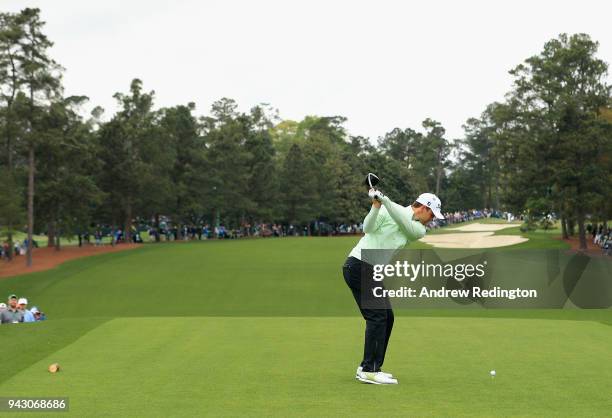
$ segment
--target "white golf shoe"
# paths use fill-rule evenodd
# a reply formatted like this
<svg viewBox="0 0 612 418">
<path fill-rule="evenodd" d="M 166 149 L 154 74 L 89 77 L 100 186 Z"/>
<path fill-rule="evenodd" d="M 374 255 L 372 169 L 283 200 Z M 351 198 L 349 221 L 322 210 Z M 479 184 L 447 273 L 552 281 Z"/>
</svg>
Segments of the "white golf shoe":
<svg viewBox="0 0 612 418">
<path fill-rule="evenodd" d="M 365 372 L 361 371 L 358 375 L 357 379 L 363 383 L 374 384 L 398 384 L 397 379 L 391 378 L 387 373 L 379 372 Z"/>
<path fill-rule="evenodd" d="M 356 371 L 356 375 L 355 377 L 358 381 L 359 379 L 359 375 L 363 370 L 364 369 L 360 366 L 359 366 Z M 385 372 L 381 371 L 379 372 L 382 373 L 382 374 L 387 376 L 387 377 L 392 379 L 393 377 L 394 376 L 390 373 Z"/>
</svg>

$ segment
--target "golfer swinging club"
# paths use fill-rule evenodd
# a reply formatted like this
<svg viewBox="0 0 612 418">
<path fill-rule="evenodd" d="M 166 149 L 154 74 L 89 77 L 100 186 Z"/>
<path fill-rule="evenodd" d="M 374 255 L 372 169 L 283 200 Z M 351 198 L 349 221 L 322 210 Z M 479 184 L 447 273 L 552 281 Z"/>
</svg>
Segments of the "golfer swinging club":
<svg viewBox="0 0 612 418">
<path fill-rule="evenodd" d="M 394 202 L 374 188 L 380 179 L 370 172 L 365 180 L 369 188 L 369 196 L 372 200 L 372 206 L 363 223 L 364 235 L 350 253 L 343 267 L 343 276 L 352 293 L 366 323 L 363 359 L 356 373 L 356 379 L 362 382 L 374 384 L 397 384 L 398 382 L 391 373 L 381 371 L 394 321 L 394 317 L 389 300 L 385 298 L 380 309 L 370 309 L 362 307 L 361 294 L 361 280 L 362 270 L 372 278 L 373 267 L 362 260 L 361 250 L 376 249 L 400 249 L 410 242 L 422 238 L 426 232 L 425 226 L 434 218 L 445 219 L 441 213 L 441 201 L 436 195 L 429 193 L 422 193 L 411 206 L 404 207 Z"/>
</svg>

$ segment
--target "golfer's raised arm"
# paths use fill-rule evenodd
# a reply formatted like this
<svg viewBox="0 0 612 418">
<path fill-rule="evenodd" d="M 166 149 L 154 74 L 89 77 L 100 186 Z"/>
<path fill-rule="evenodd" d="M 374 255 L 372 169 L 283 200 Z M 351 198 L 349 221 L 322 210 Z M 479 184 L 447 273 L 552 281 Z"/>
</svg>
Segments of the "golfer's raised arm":
<svg viewBox="0 0 612 418">
<path fill-rule="evenodd" d="M 387 196 L 383 196 L 380 202 L 384 205 L 392 219 L 396 222 L 407 237 L 411 240 L 416 240 L 422 238 L 425 234 L 426 231 L 424 226 L 420 222 L 407 218 L 406 208 L 390 200 Z"/>
<path fill-rule="evenodd" d="M 371 233 L 375 231 L 378 227 L 377 220 L 380 207 L 381 206 L 377 207 L 373 204 L 370 211 L 366 216 L 363 222 L 363 233 Z"/>
</svg>

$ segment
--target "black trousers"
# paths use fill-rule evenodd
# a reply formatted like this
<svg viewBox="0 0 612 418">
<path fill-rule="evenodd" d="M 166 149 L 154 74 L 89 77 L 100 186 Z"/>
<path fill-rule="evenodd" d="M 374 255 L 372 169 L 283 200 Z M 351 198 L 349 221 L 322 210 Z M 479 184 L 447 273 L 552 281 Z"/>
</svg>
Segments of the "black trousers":
<svg viewBox="0 0 612 418">
<path fill-rule="evenodd" d="M 361 363 L 362 371 L 372 372 L 376 372 L 380 371 L 383 364 L 394 321 L 394 316 L 388 298 L 376 300 L 375 308 L 370 308 L 370 302 L 365 309 L 362 299 L 362 283 L 361 279 L 362 273 L 368 275 L 363 277 L 372 277 L 372 266 L 354 257 L 349 257 L 343 266 L 343 275 L 346 283 L 350 289 L 363 317 L 366 321 L 364 351 L 363 359 Z"/>
</svg>

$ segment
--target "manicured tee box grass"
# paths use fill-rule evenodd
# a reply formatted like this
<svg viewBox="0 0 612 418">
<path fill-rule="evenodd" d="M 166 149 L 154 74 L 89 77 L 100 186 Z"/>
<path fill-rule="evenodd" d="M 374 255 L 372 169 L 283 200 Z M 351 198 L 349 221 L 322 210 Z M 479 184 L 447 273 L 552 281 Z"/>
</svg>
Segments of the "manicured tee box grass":
<svg viewBox="0 0 612 418">
<path fill-rule="evenodd" d="M 404 317 L 397 320 L 385 368 L 399 377 L 400 385 L 386 387 L 361 384 L 354 380 L 355 369 L 362 350 L 362 323 L 358 317 L 232 317 L 117 318 L 98 326 L 77 340 L 41 359 L 0 384 L 1 396 L 53 396 L 70 398 L 70 416 L 106 416 L 152 417 L 159 416 L 381 416 L 390 416 L 607 416 L 612 406 L 609 389 L 612 376 L 612 364 L 609 357 L 612 338 L 611 327 L 600 323 L 556 320 L 469 318 L 430 318 Z M 57 374 L 47 373 L 46 366 L 56 361 L 64 368 Z M 494 369 L 498 373 L 494 378 L 488 373 Z"/>
</svg>

